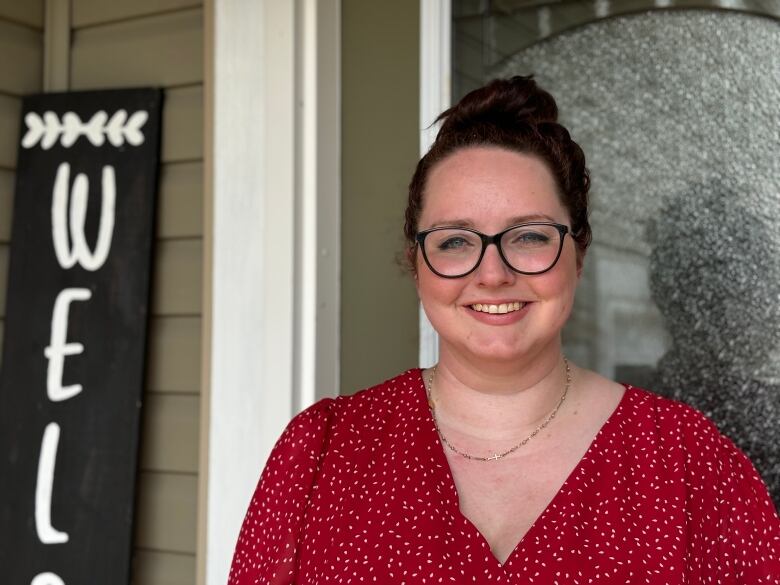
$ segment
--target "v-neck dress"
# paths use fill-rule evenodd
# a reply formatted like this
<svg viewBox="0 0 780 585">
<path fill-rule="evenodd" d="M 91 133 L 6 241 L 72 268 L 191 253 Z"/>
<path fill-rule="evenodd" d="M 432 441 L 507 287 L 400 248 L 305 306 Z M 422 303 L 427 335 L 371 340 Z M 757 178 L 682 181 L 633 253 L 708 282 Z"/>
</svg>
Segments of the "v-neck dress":
<svg viewBox="0 0 780 585">
<path fill-rule="evenodd" d="M 739 584 L 780 583 L 780 521 L 765 487 L 750 461 L 702 414 L 688 406 L 630 386 L 573 471 L 503 565 L 492 555 L 488 542 L 461 512 L 454 481 L 429 410 L 420 369 L 415 369 L 352 396 L 322 400 L 295 417 L 279 439 L 265 467 L 241 529 L 229 578 L 229 585 L 482 583 L 527 584 Z"/>
</svg>

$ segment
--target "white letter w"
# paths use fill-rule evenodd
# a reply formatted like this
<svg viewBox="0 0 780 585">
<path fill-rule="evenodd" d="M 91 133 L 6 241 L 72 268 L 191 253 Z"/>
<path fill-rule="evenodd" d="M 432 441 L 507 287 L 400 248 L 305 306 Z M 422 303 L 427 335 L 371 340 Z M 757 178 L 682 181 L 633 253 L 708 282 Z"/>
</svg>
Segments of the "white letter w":
<svg viewBox="0 0 780 585">
<path fill-rule="evenodd" d="M 87 209 L 89 182 L 85 174 L 81 173 L 76 175 L 70 200 L 69 231 L 67 218 L 69 185 L 70 181 L 70 165 L 62 162 L 58 168 L 53 191 L 52 210 L 52 236 L 57 260 L 62 268 L 69 269 L 78 262 L 85 270 L 96 271 L 103 265 L 109 253 L 112 240 L 115 216 L 116 181 L 114 167 L 104 165 L 102 173 L 102 201 L 100 222 L 97 241 L 94 253 L 89 249 L 84 231 Z M 70 234 L 71 249 L 68 240 L 68 230 Z"/>
</svg>

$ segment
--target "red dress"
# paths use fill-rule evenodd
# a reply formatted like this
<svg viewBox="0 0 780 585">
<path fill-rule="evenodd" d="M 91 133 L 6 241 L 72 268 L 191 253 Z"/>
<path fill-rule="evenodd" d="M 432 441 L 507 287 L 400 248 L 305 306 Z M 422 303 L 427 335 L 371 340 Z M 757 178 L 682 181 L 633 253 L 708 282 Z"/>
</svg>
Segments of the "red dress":
<svg viewBox="0 0 780 585">
<path fill-rule="evenodd" d="M 687 406 L 630 386 L 568 479 L 502 566 L 492 554 L 486 540 L 460 511 L 455 485 L 429 410 L 420 371 L 415 369 L 353 396 L 322 400 L 294 418 L 280 438 L 267 463 L 241 529 L 230 574 L 229 585 L 270 584 L 400 584 L 437 583 L 574 584 L 739 584 L 780 583 L 780 522 L 765 487 L 749 460 L 700 413 Z"/>
</svg>

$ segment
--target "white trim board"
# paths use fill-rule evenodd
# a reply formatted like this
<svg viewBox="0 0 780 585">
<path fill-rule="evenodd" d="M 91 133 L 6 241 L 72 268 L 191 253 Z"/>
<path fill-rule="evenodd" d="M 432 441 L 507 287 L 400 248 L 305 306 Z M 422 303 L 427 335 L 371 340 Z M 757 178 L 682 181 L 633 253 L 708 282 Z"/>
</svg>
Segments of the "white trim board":
<svg viewBox="0 0 780 585">
<path fill-rule="evenodd" d="M 206 168 L 203 381 L 199 490 L 198 585 L 224 585 L 240 525 L 261 470 L 274 443 L 293 414 L 323 396 L 337 394 L 338 367 L 339 249 L 339 152 L 331 145 L 340 143 L 340 31 L 340 0 L 297 0 L 289 3 L 270 0 L 205 0 L 207 81 L 205 86 Z"/>
<path fill-rule="evenodd" d="M 299 245 L 295 278 L 297 338 L 296 387 L 300 388 L 293 406 L 296 411 L 303 409 L 322 397 L 339 395 L 340 315 L 340 233 L 341 211 L 340 197 L 341 133 L 341 21 L 340 0 L 298 0 L 298 26 L 300 45 L 296 49 L 299 116 L 297 123 L 296 166 L 296 187 L 298 207 L 296 241 Z"/>
<path fill-rule="evenodd" d="M 440 113 L 451 105 L 451 0 L 421 0 L 420 11 L 420 156 L 424 155 L 433 143 L 438 126 L 432 126 L 433 122 Z M 424 368 L 435 364 L 438 359 L 438 337 L 420 305 L 419 310 L 419 365 Z"/>
</svg>

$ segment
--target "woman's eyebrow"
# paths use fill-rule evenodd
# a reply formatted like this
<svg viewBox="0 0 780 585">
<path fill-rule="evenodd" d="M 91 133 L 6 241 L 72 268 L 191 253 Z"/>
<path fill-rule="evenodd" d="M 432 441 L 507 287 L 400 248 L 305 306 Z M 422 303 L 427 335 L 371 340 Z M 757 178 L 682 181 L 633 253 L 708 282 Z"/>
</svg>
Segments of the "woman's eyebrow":
<svg viewBox="0 0 780 585">
<path fill-rule="evenodd" d="M 528 215 L 516 216 L 508 220 L 507 225 L 508 226 L 529 222 L 538 221 L 544 221 L 557 222 L 557 220 L 550 216 L 545 214 L 530 214 Z"/>
<path fill-rule="evenodd" d="M 543 214 L 525 214 L 527 215 L 515 216 L 507 220 L 505 224 L 507 227 L 528 222 L 539 221 L 545 221 L 556 222 L 556 220 L 550 216 Z M 461 227 L 474 228 L 475 224 L 473 220 L 466 218 L 461 218 L 457 219 L 447 219 L 438 221 L 432 224 L 428 229 L 445 226 L 450 227 Z"/>
<path fill-rule="evenodd" d="M 446 220 L 441 220 L 434 223 L 430 226 L 432 228 L 444 226 L 461 227 L 470 227 L 470 228 L 474 226 L 474 222 L 468 219 L 444 219 Z"/>
</svg>

